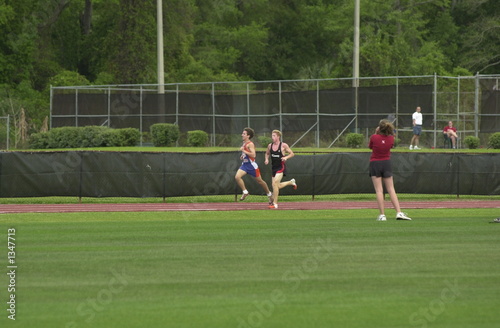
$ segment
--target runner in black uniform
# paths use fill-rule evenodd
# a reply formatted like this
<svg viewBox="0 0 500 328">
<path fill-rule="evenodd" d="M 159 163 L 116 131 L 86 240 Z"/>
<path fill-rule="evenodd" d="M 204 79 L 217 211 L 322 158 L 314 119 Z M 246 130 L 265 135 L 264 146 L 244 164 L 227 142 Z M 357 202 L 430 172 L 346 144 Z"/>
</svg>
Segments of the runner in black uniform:
<svg viewBox="0 0 500 328">
<path fill-rule="evenodd" d="M 280 182 L 285 174 L 286 176 L 286 161 L 295 155 L 287 144 L 281 141 L 281 132 L 275 129 L 272 133 L 272 143 L 268 145 L 265 156 L 265 165 L 269 164 L 269 157 L 271 157 L 273 182 L 272 180 L 274 203 L 269 206 L 270 209 L 278 209 L 278 201 L 279 189 L 292 185 L 294 189 L 297 189 L 297 185 L 294 179 L 284 182 Z"/>
</svg>

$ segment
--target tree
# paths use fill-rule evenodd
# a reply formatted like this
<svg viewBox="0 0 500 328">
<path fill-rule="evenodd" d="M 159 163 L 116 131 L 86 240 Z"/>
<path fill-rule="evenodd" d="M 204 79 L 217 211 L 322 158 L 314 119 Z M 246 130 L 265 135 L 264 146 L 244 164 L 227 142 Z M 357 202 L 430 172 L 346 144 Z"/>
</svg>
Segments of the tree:
<svg viewBox="0 0 500 328">
<path fill-rule="evenodd" d="M 466 1 L 456 0 L 453 14 L 460 27 L 460 33 L 462 36 L 460 44 L 461 46 L 458 63 L 473 72 L 479 72 L 485 74 L 498 74 L 500 71 L 500 7 L 497 0 L 472 0 Z"/>
</svg>

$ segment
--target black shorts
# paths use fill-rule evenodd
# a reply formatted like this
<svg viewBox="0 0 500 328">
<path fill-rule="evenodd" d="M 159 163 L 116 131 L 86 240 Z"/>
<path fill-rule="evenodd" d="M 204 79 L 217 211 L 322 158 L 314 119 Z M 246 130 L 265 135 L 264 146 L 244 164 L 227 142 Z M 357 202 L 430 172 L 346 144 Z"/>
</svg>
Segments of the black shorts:
<svg viewBox="0 0 500 328">
<path fill-rule="evenodd" d="M 369 167 L 369 176 L 381 177 L 385 178 L 392 177 L 392 168 L 391 161 L 389 160 L 385 160 L 381 161 L 371 161 Z"/>
<path fill-rule="evenodd" d="M 283 176 L 286 176 L 286 166 L 284 165 L 281 167 L 272 167 L 272 177 L 276 177 L 274 176 L 278 173 L 283 173 Z"/>
</svg>

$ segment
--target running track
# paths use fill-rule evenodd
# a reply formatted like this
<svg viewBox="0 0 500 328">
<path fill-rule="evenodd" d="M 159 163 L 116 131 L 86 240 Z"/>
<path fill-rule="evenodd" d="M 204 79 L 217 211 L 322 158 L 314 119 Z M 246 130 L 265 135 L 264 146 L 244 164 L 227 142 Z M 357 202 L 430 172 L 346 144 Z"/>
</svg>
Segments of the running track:
<svg viewBox="0 0 500 328">
<path fill-rule="evenodd" d="M 64 213 L 87 212 L 154 212 L 183 211 L 230 211 L 253 210 L 269 210 L 266 203 L 236 202 L 227 202 L 225 203 L 152 203 L 116 204 L 16 204 L 10 204 L 0 205 L 0 214 L 17 213 Z M 343 202 L 337 201 L 284 202 L 280 204 L 280 210 L 318 210 L 341 209 L 378 209 L 375 200 L 373 201 L 347 201 Z M 500 208 L 500 201 L 475 201 L 469 200 L 465 201 L 457 200 L 452 201 L 417 201 L 401 202 L 401 206 L 402 210 L 411 209 L 468 208 Z M 393 208 L 391 203 L 387 201 L 386 208 Z"/>
</svg>

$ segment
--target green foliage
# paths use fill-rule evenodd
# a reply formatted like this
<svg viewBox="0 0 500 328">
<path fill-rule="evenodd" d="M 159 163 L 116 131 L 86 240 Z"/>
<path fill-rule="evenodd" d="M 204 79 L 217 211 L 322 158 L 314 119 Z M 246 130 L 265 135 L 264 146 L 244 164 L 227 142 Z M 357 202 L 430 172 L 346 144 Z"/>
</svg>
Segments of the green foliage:
<svg viewBox="0 0 500 328">
<path fill-rule="evenodd" d="M 86 126 L 81 128 L 80 127 L 81 147 L 85 148 L 90 147 L 102 147 L 106 146 L 106 142 L 105 133 L 110 128 L 102 126 Z"/>
<path fill-rule="evenodd" d="M 267 136 L 258 136 L 257 138 L 257 142 L 259 143 L 261 147 L 267 147 L 271 142 L 272 144 L 272 138 Z"/>
<path fill-rule="evenodd" d="M 48 142 L 47 147 L 52 149 L 57 148 L 77 148 L 81 146 L 80 137 L 80 129 L 76 127 L 62 127 L 58 128 L 51 129 L 48 133 Z"/>
<path fill-rule="evenodd" d="M 364 138 L 363 134 L 357 133 L 350 133 L 346 135 L 346 142 L 348 147 L 355 148 L 359 148 L 363 143 Z"/>
<path fill-rule="evenodd" d="M 106 129 L 103 133 L 103 137 L 105 145 L 105 146 L 110 147 L 118 147 L 122 146 L 122 138 L 118 130 L 110 129 Z"/>
<path fill-rule="evenodd" d="M 85 127 L 68 127 L 54 128 L 47 132 L 32 134 L 29 139 L 29 146 L 33 149 L 89 148 L 102 147 L 125 147 L 136 146 L 140 140 L 140 134 L 139 130 L 135 128 L 113 129 L 107 127 L 97 126 L 87 126 Z"/>
<path fill-rule="evenodd" d="M 113 75 L 109 73 L 105 72 L 102 72 L 98 74 L 96 78 L 93 82 L 94 85 L 106 85 L 113 84 L 115 79 Z"/>
<path fill-rule="evenodd" d="M 119 146 L 127 147 L 128 146 L 136 146 L 140 141 L 141 134 L 138 128 L 123 128 L 121 129 L 117 129 L 118 133 L 120 137 L 121 143 Z"/>
<path fill-rule="evenodd" d="M 352 77 L 352 23 L 353 1 L 308 1 L 304 0 L 280 1 L 173 0 L 163 2 L 165 82 L 229 81 L 343 77 Z M 0 84 L 16 91 L 10 93 L 9 99 L 26 109 L 33 133 L 37 131 L 43 119 L 49 112 L 49 86 L 87 85 L 92 80 L 94 84 L 157 83 L 156 32 L 156 5 L 155 1 L 103 0 L 86 1 L 18 0 L 0 2 L 0 28 L 3 36 L 0 40 Z M 374 1 L 362 0 L 362 12 L 360 62 L 361 76 L 417 75 L 454 72 L 462 76 L 477 72 L 488 74 L 497 74 L 500 37 L 497 26 L 500 8 L 494 0 L 453 1 L 449 0 L 423 1 Z"/>
<path fill-rule="evenodd" d="M 41 133 L 34 133 L 30 136 L 29 141 L 29 148 L 34 149 L 48 149 L 49 147 L 49 134 L 48 132 L 45 132 Z"/>
<path fill-rule="evenodd" d="M 7 126 L 2 124 L 0 124 L 0 145 L 5 145 L 6 145 L 7 141 Z M 3 146 L 1 147 L 4 148 Z"/>
<path fill-rule="evenodd" d="M 452 12 L 456 23 L 459 29 L 459 38 L 453 43 L 459 43 L 461 51 L 458 52 L 456 61 L 458 65 L 462 66 L 473 72 L 479 72 L 482 74 L 498 74 L 499 70 L 499 63 L 498 59 L 500 39 L 500 33 L 498 33 L 498 25 L 500 14 L 500 6 L 498 6 L 498 1 L 488 0 L 472 0 L 468 1 L 458 1 L 456 6 Z"/>
<path fill-rule="evenodd" d="M 470 150 L 471 149 L 476 149 L 478 148 L 480 144 L 480 140 L 478 137 L 472 136 L 467 136 L 464 140 L 464 142 Z"/>
<path fill-rule="evenodd" d="M 490 147 L 494 148 L 495 149 L 500 149 L 500 132 L 495 132 L 497 133 L 493 133 L 489 138 L 489 143 Z"/>
<path fill-rule="evenodd" d="M 121 0 L 116 13 L 116 23 L 105 37 L 106 44 L 110 52 L 105 64 L 108 71 L 116 78 L 118 83 L 125 84 L 148 83 L 152 83 L 157 81 L 156 60 L 156 2 L 148 1 L 141 1 Z"/>
<path fill-rule="evenodd" d="M 73 86 L 90 85 L 90 82 L 83 76 L 76 72 L 72 71 L 65 70 L 52 77 L 49 81 L 50 85 L 55 87 L 56 86 Z"/>
<path fill-rule="evenodd" d="M 207 146 L 208 142 L 208 135 L 209 134 L 204 131 L 200 130 L 196 130 L 192 131 L 188 131 L 188 133 L 187 144 L 192 147 L 202 147 Z"/>
<path fill-rule="evenodd" d="M 165 147 L 172 146 L 179 138 L 180 134 L 180 130 L 178 125 L 166 123 L 159 123 L 151 125 L 150 129 L 152 142 L 155 147 Z"/>
</svg>

